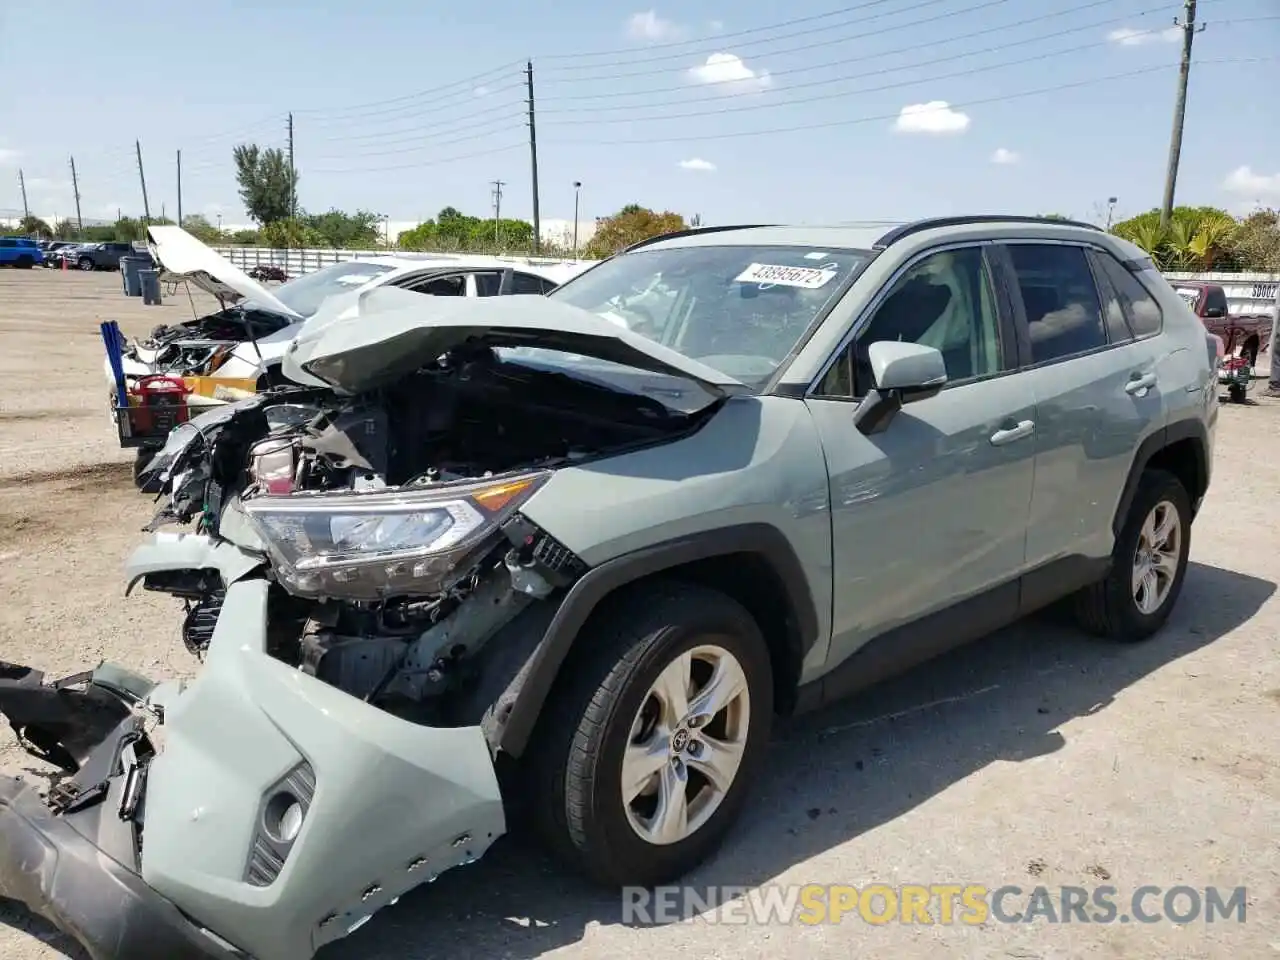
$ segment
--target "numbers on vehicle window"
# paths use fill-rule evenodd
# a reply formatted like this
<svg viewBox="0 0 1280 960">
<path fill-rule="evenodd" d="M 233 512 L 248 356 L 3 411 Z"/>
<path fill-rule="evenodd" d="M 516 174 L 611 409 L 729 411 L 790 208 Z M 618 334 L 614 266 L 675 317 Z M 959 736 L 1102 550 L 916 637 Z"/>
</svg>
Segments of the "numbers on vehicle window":
<svg viewBox="0 0 1280 960">
<path fill-rule="evenodd" d="M 843 398 L 865 395 L 873 385 L 869 354 L 870 343 L 881 341 L 913 342 L 937 348 L 944 357 L 949 383 L 960 383 L 998 373 L 1002 368 L 998 317 L 991 279 L 981 247 L 946 250 L 926 257 L 912 266 L 898 279 L 855 340 L 830 367 L 817 388 L 820 396 Z"/>
<path fill-rule="evenodd" d="M 1009 244 L 1008 248 L 1026 315 L 1033 363 L 1041 363 L 1082 353 L 1107 345 L 1107 339 L 1098 292 L 1083 248 L 1061 244 Z"/>
<path fill-rule="evenodd" d="M 1110 343 L 1124 342 L 1133 337 L 1140 338 L 1159 333 L 1162 328 L 1163 317 L 1157 302 L 1139 280 L 1110 254 L 1094 250 L 1092 259 L 1104 278 L 1109 291 L 1104 297 L 1106 322 Z"/>
</svg>

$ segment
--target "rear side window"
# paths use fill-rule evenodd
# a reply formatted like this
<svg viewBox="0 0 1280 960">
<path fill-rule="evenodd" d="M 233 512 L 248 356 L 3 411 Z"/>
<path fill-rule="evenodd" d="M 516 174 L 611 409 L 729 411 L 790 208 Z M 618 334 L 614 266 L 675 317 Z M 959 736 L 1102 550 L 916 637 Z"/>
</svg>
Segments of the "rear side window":
<svg viewBox="0 0 1280 960">
<path fill-rule="evenodd" d="M 541 278 L 516 271 L 513 276 L 512 294 L 521 295 L 534 294 L 541 295 L 549 292 L 548 287 Z"/>
<path fill-rule="evenodd" d="M 1225 292 L 1221 287 L 1209 287 L 1206 292 L 1204 305 L 1206 316 L 1215 315 L 1226 316 L 1228 312 L 1228 304 Z"/>
<path fill-rule="evenodd" d="M 1115 318 L 1113 314 L 1119 312 L 1134 336 L 1139 338 L 1159 333 L 1162 328 L 1163 317 L 1157 302 L 1137 278 L 1110 254 L 1095 252 L 1095 261 L 1114 293 L 1108 296 L 1106 308 L 1108 328 L 1113 329 Z M 1113 342 L 1117 339 L 1113 333 Z"/>
<path fill-rule="evenodd" d="M 1107 345 L 1107 341 L 1099 295 L 1083 248 L 1059 244 L 1010 244 L 1007 248 L 1011 258 L 1027 319 L 1033 363 L 1041 363 L 1081 353 Z"/>
</svg>

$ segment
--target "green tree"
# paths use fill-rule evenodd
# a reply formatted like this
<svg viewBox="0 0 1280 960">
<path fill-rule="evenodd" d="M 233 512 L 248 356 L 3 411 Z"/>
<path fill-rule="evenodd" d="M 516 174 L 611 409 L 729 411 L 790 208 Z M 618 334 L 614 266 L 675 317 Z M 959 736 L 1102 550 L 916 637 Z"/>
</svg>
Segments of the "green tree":
<svg viewBox="0 0 1280 960">
<path fill-rule="evenodd" d="M 146 239 L 145 226 L 140 219 L 125 216 L 117 220 L 112 228 L 112 235 L 109 240 L 122 241 L 140 241 Z"/>
<path fill-rule="evenodd" d="M 1233 238 L 1233 257 L 1241 270 L 1261 272 L 1280 272 L 1280 210 L 1264 209 L 1253 212 L 1240 223 Z"/>
<path fill-rule="evenodd" d="M 108 242 L 116 239 L 116 228 L 113 223 L 112 225 L 92 225 L 85 228 L 80 237 L 86 242 Z"/>
<path fill-rule="evenodd" d="M 199 214 L 194 214 L 184 217 L 181 226 L 194 237 L 207 245 L 216 246 L 226 241 L 226 234 L 208 221 L 206 216 Z"/>
<path fill-rule="evenodd" d="M 54 231 L 47 222 L 36 216 L 28 215 L 21 219 L 19 223 L 19 233 L 32 236 L 41 237 L 48 237 L 52 236 Z"/>
<path fill-rule="evenodd" d="M 297 182 L 296 171 L 291 170 L 285 153 L 279 148 L 260 149 L 256 144 L 242 144 L 234 147 L 233 154 L 240 197 L 250 217 L 262 226 L 289 218 L 292 214 Z"/>
<path fill-rule="evenodd" d="M 258 242 L 263 246 L 280 249 L 305 249 L 326 248 L 330 246 L 324 236 L 300 219 L 288 218 L 269 222 L 258 232 Z"/>
<path fill-rule="evenodd" d="M 56 221 L 53 227 L 53 234 L 56 239 L 61 240 L 71 240 L 76 238 L 79 232 L 75 223 L 65 218 Z"/>
<path fill-rule="evenodd" d="M 659 213 L 636 204 L 629 204 L 614 215 L 598 219 L 595 233 L 585 249 L 585 257 L 596 258 L 610 256 L 633 244 L 642 240 L 687 228 L 684 218 L 677 213 L 666 211 Z"/>
<path fill-rule="evenodd" d="M 251 229 L 243 229 L 232 232 L 229 239 L 233 245 L 256 245 L 260 243 L 261 239 L 259 231 Z"/>
<path fill-rule="evenodd" d="M 376 246 L 379 241 L 378 224 L 382 218 L 376 213 L 363 210 L 350 214 L 331 208 L 328 212 L 320 214 L 302 214 L 298 220 L 307 228 L 313 230 L 324 239 L 322 246 L 343 249 L 368 249 Z"/>
<path fill-rule="evenodd" d="M 1180 206 L 1173 209 L 1168 229 L 1160 228 L 1160 210 L 1153 209 L 1115 224 L 1112 229 L 1113 233 L 1136 244 L 1149 254 L 1161 269 L 1203 271 L 1234 268 L 1233 252 L 1239 225 L 1227 212 L 1218 208 Z"/>
</svg>

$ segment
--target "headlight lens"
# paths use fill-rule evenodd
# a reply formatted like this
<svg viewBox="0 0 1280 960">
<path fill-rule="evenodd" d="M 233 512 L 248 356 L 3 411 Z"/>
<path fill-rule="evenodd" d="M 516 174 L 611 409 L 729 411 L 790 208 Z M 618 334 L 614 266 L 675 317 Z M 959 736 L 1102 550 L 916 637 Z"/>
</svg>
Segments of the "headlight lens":
<svg viewBox="0 0 1280 960">
<path fill-rule="evenodd" d="M 262 537 L 280 582 L 289 592 L 299 596 L 371 600 L 394 595 L 421 595 L 439 592 L 456 569 L 547 480 L 548 472 L 472 482 L 452 483 L 384 491 L 260 497 L 244 501 L 243 507 Z"/>
</svg>

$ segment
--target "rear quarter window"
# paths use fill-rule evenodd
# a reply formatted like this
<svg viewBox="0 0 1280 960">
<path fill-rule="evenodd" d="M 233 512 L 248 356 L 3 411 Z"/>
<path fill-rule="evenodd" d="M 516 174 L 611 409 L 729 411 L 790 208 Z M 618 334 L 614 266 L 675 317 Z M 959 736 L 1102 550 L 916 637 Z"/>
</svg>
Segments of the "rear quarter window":
<svg viewBox="0 0 1280 960">
<path fill-rule="evenodd" d="M 1095 252 L 1095 261 L 1114 292 L 1125 320 L 1135 337 L 1139 338 L 1159 333 L 1163 325 L 1163 316 L 1158 303 L 1141 281 L 1109 253 Z"/>
</svg>

